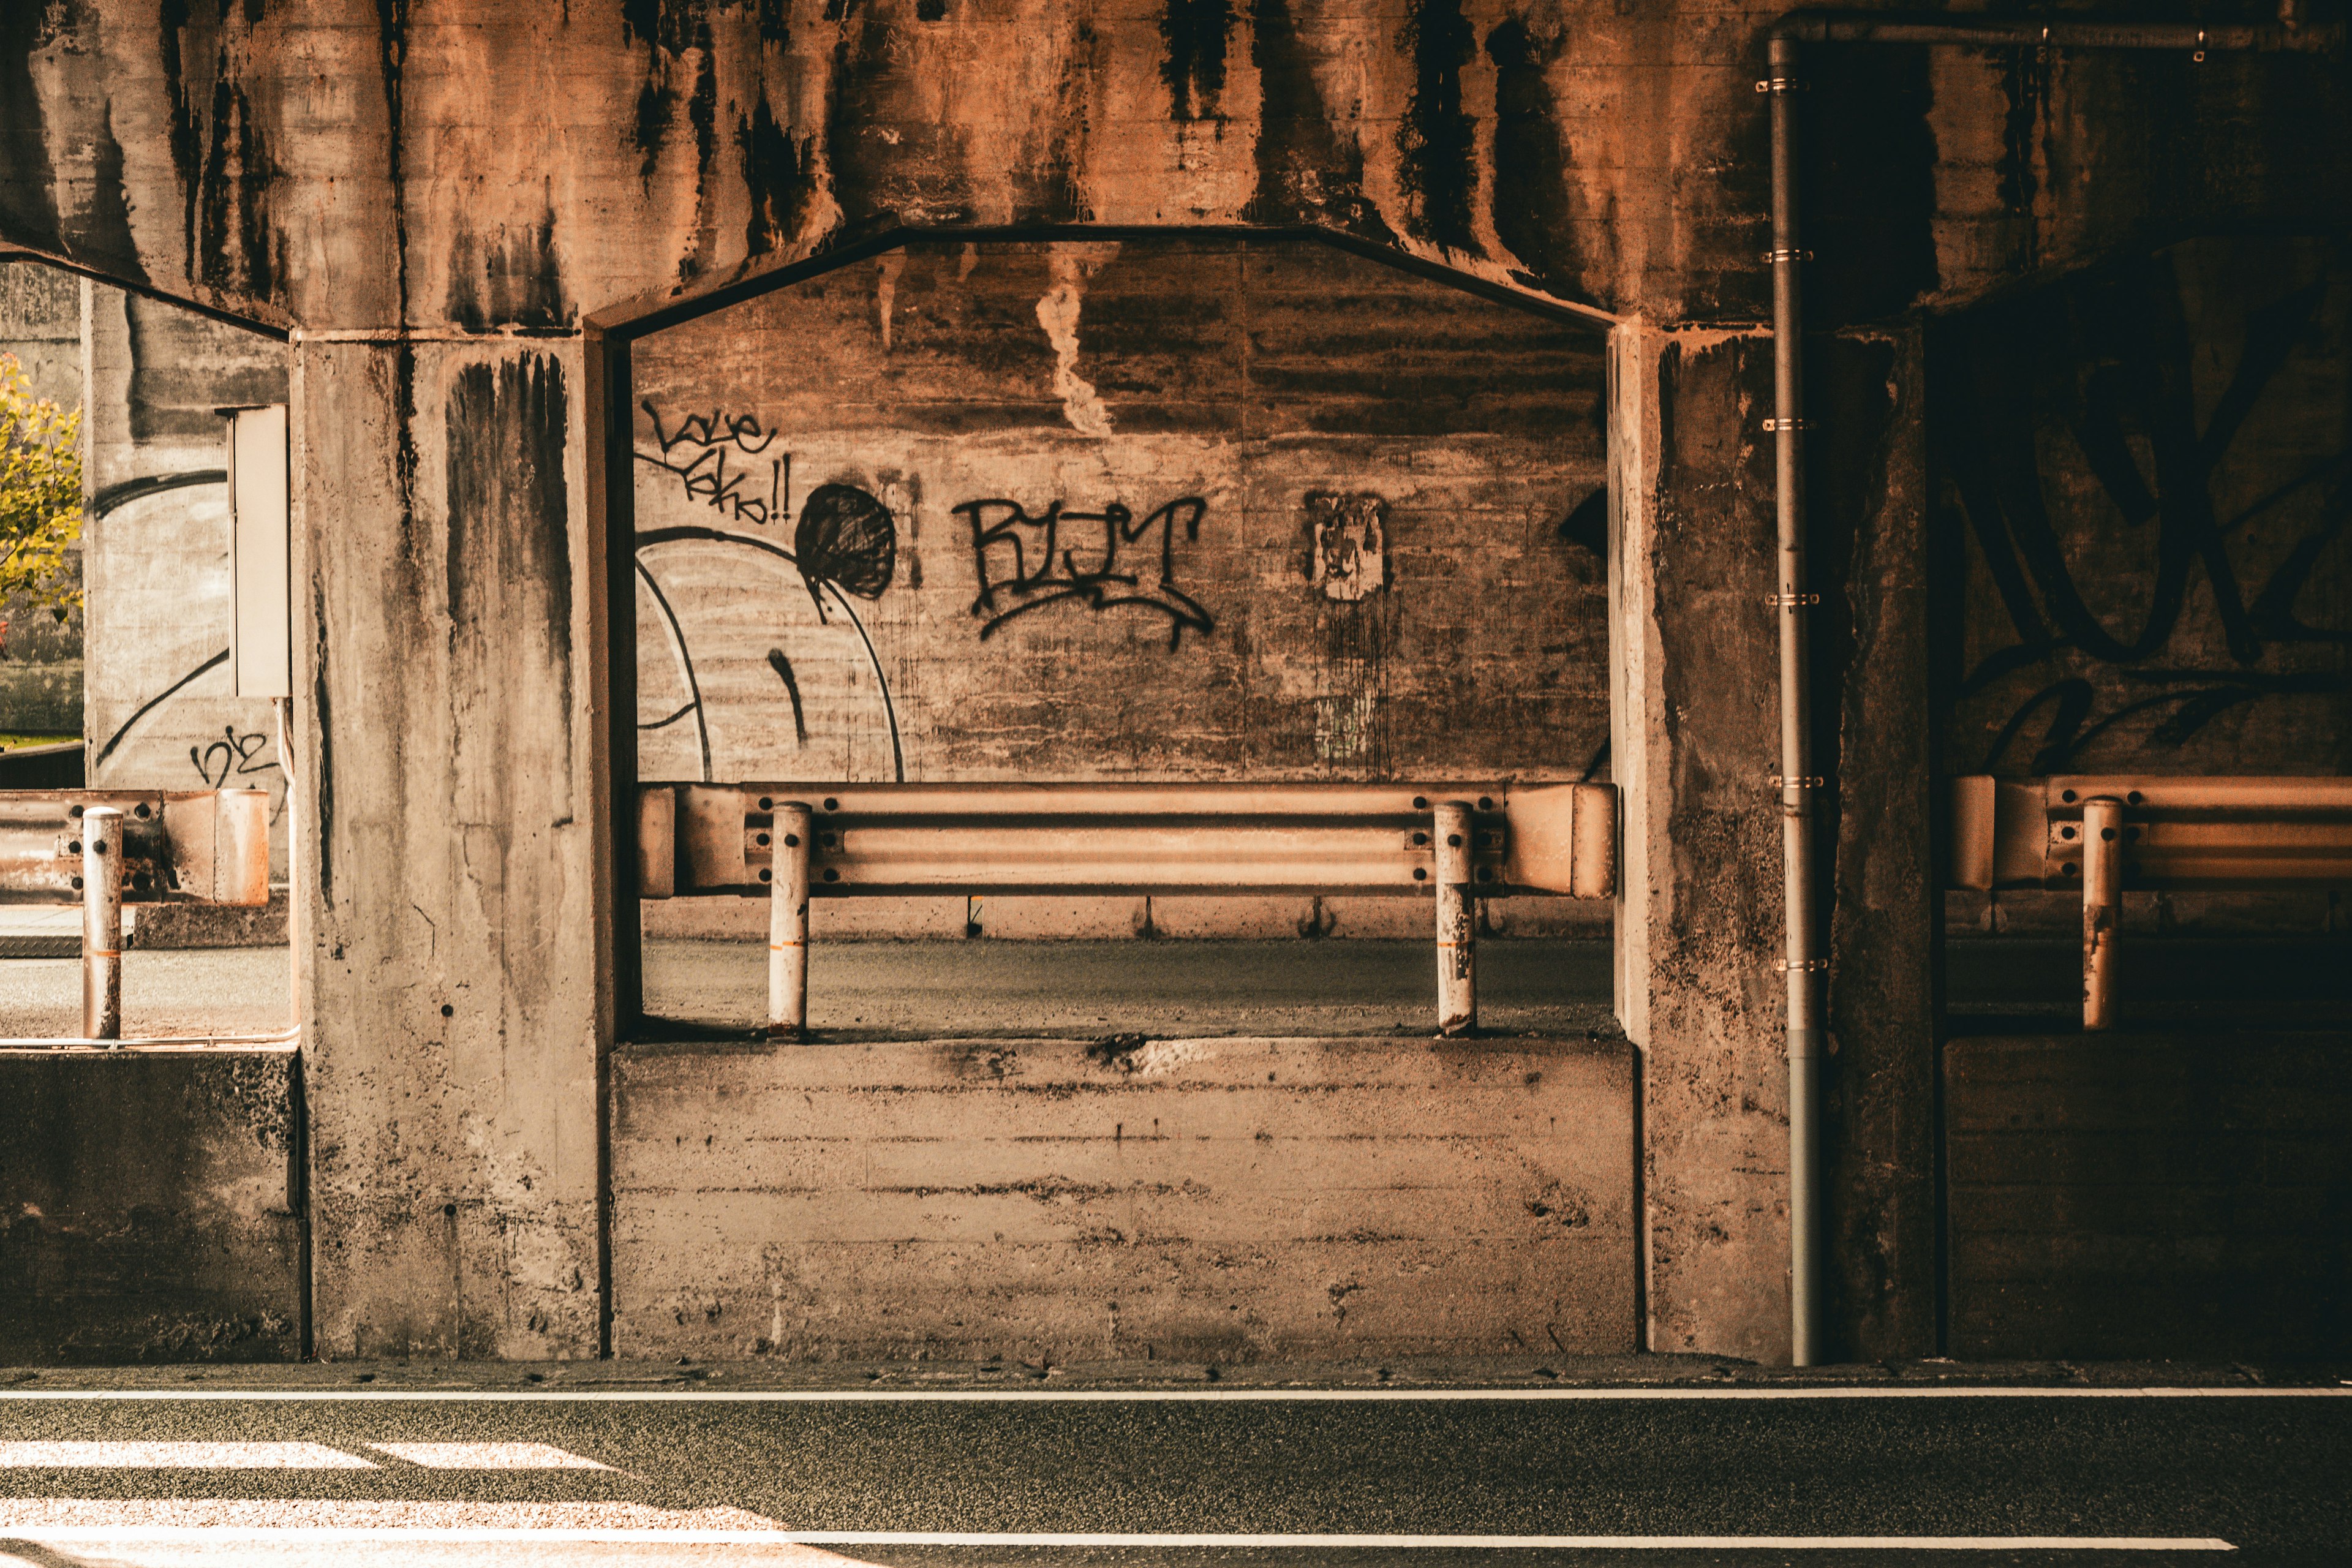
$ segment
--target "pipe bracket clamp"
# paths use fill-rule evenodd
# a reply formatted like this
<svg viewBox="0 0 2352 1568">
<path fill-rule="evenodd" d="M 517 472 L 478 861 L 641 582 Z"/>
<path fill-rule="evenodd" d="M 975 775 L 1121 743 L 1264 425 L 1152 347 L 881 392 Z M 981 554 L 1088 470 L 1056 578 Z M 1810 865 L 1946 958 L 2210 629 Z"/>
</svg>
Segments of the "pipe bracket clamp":
<svg viewBox="0 0 2352 1568">
<path fill-rule="evenodd" d="M 1763 602 L 1767 606 L 1794 609 L 1801 606 L 1820 605 L 1822 599 L 1818 593 L 1804 594 L 1779 594 L 1764 595 Z"/>
<path fill-rule="evenodd" d="M 1777 973 L 1822 973 L 1829 969 L 1829 962 L 1823 958 L 1791 962 L 1786 959 L 1775 960 L 1774 968 Z"/>
<path fill-rule="evenodd" d="M 1792 262 L 1814 260 L 1814 253 L 1810 249 L 1774 248 L 1762 253 L 1762 260 L 1769 265 L 1775 265 L 1784 261 Z"/>
<path fill-rule="evenodd" d="M 1763 421 L 1762 428 L 1767 432 L 1789 431 L 1794 432 L 1813 428 L 1813 421 L 1803 418 L 1780 419 L 1777 418 L 1768 418 Z"/>
<path fill-rule="evenodd" d="M 1774 789 L 1790 788 L 1818 788 L 1825 786 L 1827 780 L 1820 776 L 1803 776 L 1785 777 L 1781 775 L 1769 775 L 1769 785 Z"/>
<path fill-rule="evenodd" d="M 1804 85 L 1799 79 L 1792 77 L 1773 77 L 1755 82 L 1755 89 L 1759 94 L 1776 93 L 1788 93 L 1804 90 Z"/>
</svg>

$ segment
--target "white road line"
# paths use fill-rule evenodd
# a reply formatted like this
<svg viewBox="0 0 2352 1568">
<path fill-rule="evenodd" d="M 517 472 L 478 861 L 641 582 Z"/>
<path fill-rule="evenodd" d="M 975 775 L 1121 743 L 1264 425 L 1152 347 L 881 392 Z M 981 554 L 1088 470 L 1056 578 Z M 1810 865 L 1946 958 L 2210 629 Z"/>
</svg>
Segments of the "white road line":
<svg viewBox="0 0 2352 1568">
<path fill-rule="evenodd" d="M 449 1442 L 370 1442 L 364 1446 L 425 1468 L 453 1470 L 533 1470 L 563 1469 L 609 1470 L 609 1466 L 546 1444 L 528 1442 L 484 1443 Z"/>
<path fill-rule="evenodd" d="M 1324 1534 L 1032 1533 L 766 1531 L 759 1530 L 506 1529 L 479 1527 L 284 1528 L 215 1529 L 98 1526 L 45 1529 L 22 1532 L 43 1544 L 209 1543 L 426 1542 L 550 1543 L 769 1544 L 773 1545 L 1126 1548 L 1215 1548 L 1812 1551 L 1993 1551 L 2235 1552 L 2234 1545 L 2220 1538 L 2023 1536 L 1647 1536 Z"/>
<path fill-rule="evenodd" d="M 0 1468 L 320 1469 L 377 1469 L 371 1460 L 322 1444 L 308 1442 L 187 1442 L 134 1441 L 0 1441 Z"/>
<path fill-rule="evenodd" d="M 2237 1388 L 2175 1387 L 1893 1386 L 1864 1385 L 1848 1387 L 1666 1387 L 1080 1390 L 1076 1389 L 617 1390 L 345 1389 L 152 1389 L 0 1390 L 0 1401 L 292 1403 L 378 1402 L 591 1403 L 952 1403 L 1554 1402 L 1930 1399 L 2227 1399 L 2352 1397 L 2350 1387 Z"/>
<path fill-rule="evenodd" d="M 727 1505 L 676 1509 L 625 1500 L 486 1501 L 473 1499 L 277 1497 L 215 1498 L 172 1496 L 140 1498 L 18 1497 L 0 1499 L 0 1539 L 56 1531 L 163 1531 L 160 1539 L 236 1539 L 251 1531 L 269 1540 L 313 1539 L 319 1531 L 367 1533 L 419 1530 L 493 1529 L 540 1540 L 549 1531 L 649 1533 L 667 1540 L 679 1532 L 740 1531 L 772 1534 L 783 1528 L 771 1515 Z"/>
</svg>

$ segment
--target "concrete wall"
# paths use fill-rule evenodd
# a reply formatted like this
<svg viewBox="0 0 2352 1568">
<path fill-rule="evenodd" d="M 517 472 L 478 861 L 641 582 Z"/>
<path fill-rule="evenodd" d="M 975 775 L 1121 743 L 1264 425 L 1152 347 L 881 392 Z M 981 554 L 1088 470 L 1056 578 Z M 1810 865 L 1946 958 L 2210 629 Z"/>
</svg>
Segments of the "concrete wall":
<svg viewBox="0 0 2352 1568">
<path fill-rule="evenodd" d="M 610 905 L 609 858 L 600 858 L 593 744 L 599 686 L 582 653 L 601 616 L 601 558 L 577 523 L 588 473 L 576 343 L 396 345 L 330 342 L 298 346 L 293 384 L 297 577 L 308 589 L 311 638 L 296 642 L 296 687 L 302 696 L 297 772 L 306 790 L 298 854 L 316 877 L 294 907 L 313 1131 L 317 1342 L 325 1355 L 419 1354 L 546 1358 L 595 1353 L 599 1329 L 600 1037 L 610 1038 L 610 968 L 598 963 L 599 914 Z"/>
<path fill-rule="evenodd" d="M 914 246 L 656 335 L 633 349 L 637 454 L 639 771 L 645 779 L 1323 778 L 1581 776 L 1605 739 L 1600 335 L 1309 242 L 1175 241 L 1053 246 Z"/>
<path fill-rule="evenodd" d="M 1086 1042 L 1026 1040 L 767 1048 L 629 1047 L 614 1060 L 614 1352 L 632 1356 L 1249 1361 L 1447 1354 L 1624 1352 L 1636 1347 L 1633 1063 L 1622 1042 L 1215 1039 Z"/>
<path fill-rule="evenodd" d="M 1600 336 L 1590 326 L 1500 304 L 1312 242 L 1181 240 L 1094 244 L 914 246 L 657 334 L 635 346 L 638 776 L 648 779 L 1483 779 L 1606 776 Z M 1295 900 L 1192 900 L 1157 914 L 1141 900 L 1060 900 L 1039 921 L 1032 900 L 824 911 L 828 926 L 856 934 L 1389 934 L 1392 910 Z M 649 907 L 652 928 L 760 936 L 760 910 L 669 911 Z M 1502 910 L 1491 926 L 1594 930 L 1599 910 Z"/>
<path fill-rule="evenodd" d="M 1765 311 L 1762 31 L 1783 6 L 1566 5 L 1551 9 L 1401 0 L 1340 7 L 1294 0 L 1199 13 L 1038 1 L 1014 13 L 921 0 L 730 5 L 591 0 L 550 11 L 456 0 L 380 12 L 360 5 L 173 10 L 99 0 L 68 10 L 18 8 L 0 37 L 8 117 L 0 129 L 0 223 L 12 241 L 289 324 L 553 328 L 793 261 L 827 239 L 902 223 L 1315 224 L 1474 270 L 1497 283 L 1663 321 L 1756 319 Z M 2325 229 L 2345 205 L 2344 80 L 2322 58 L 1822 49 L 1811 110 L 1825 321 L 1969 300 L 2037 268 L 2067 268 L 2158 230 L 2182 234 L 2255 217 Z"/>
<path fill-rule="evenodd" d="M 1951 1353 L 1999 1357 L 2155 1357 L 2214 1360 L 2340 1357 L 2352 1300 L 2352 1161 L 2341 1131 L 2348 1113 L 2344 1033 L 2212 1031 L 2120 1034 L 2111 1038 L 2008 1037 L 1954 1040 L 1944 1057 L 1950 1134 Z"/>
<path fill-rule="evenodd" d="M 1930 438 L 1937 458 L 1936 521 L 1944 559 L 1942 744 L 1956 773 L 2341 773 L 2352 768 L 2352 560 L 2343 458 L 2352 436 L 2352 268 L 2331 240 L 2254 237 L 2195 240 L 2123 255 L 2103 268 L 1937 324 L 1932 334 Z"/>
<path fill-rule="evenodd" d="M 294 1360 L 301 1352 L 302 1255 L 300 1118 L 293 1050 L 131 1048 L 119 1051 L 0 1050 L 0 1091 L 12 1110 L 0 1130 L 0 1360 L 11 1363 Z"/>
<path fill-rule="evenodd" d="M 275 871 L 285 870 L 285 781 L 268 701 L 233 696 L 228 655 L 232 624 L 231 524 L 226 489 L 224 407 L 287 400 L 287 352 L 285 343 L 212 321 L 171 304 L 95 285 L 88 288 L 88 485 L 92 500 L 83 541 L 88 606 L 86 725 L 89 786 L 199 789 L 230 784 L 270 790 Z M 122 487 L 160 479 L 196 480 L 143 493 Z"/>
<path fill-rule="evenodd" d="M 10 607 L 10 656 L 0 663 L 0 728 L 84 734 L 90 787 L 191 789 L 234 784 L 271 790 L 275 863 L 284 871 L 284 781 L 268 701 L 232 697 L 227 656 L 231 629 L 230 531 L 222 407 L 286 401 L 286 345 L 177 307 L 24 261 L 0 269 L 0 343 L 34 370 L 37 394 L 83 411 L 86 519 L 79 557 L 88 605 L 65 624 Z"/>
</svg>

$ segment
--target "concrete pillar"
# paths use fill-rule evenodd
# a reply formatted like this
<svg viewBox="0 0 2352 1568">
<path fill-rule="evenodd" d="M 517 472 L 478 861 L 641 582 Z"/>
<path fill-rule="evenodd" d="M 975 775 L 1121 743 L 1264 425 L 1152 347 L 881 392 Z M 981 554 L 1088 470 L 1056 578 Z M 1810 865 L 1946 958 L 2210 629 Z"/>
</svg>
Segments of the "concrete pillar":
<svg viewBox="0 0 2352 1568">
<path fill-rule="evenodd" d="M 1941 901 L 1931 837 L 1934 729 L 1928 668 L 1923 343 L 1916 323 L 1819 339 L 1809 347 L 1811 563 L 1824 603 L 1815 618 L 1816 745 L 1836 815 L 1830 900 L 1828 1171 L 1832 1353 L 1861 1361 L 1937 1354 L 1935 1034 Z"/>
<path fill-rule="evenodd" d="M 446 338 L 407 342 L 297 340 L 291 396 L 302 883 L 292 900 L 305 996 L 305 1076 L 311 1126 L 315 1339 L 320 1355 L 593 1356 L 599 1344 L 598 1076 L 604 982 L 598 966 L 599 707 L 600 544 L 590 524 L 585 368 L 578 339 Z"/>
<path fill-rule="evenodd" d="M 1780 832 L 1768 798 L 1778 753 L 1773 625 L 1762 599 L 1775 590 L 1770 448 L 1759 424 L 1769 405 L 1769 339 L 1759 335 L 1662 331 L 1633 322 L 1612 334 L 1611 590 L 1614 651 L 1612 756 L 1623 837 L 1617 942 L 1619 1014 L 1643 1058 L 1647 1347 L 1785 1362 L 1788 1349 L 1785 1071 L 1780 996 Z"/>
<path fill-rule="evenodd" d="M 1766 598 L 1774 589 L 1769 333 L 1663 331 L 1635 321 L 1613 333 L 1611 359 L 1612 774 L 1621 791 L 1622 853 L 1616 926 L 1618 1013 L 1641 1054 L 1643 1093 L 1647 1345 L 1780 1363 L 1788 1358 L 1787 1079 L 1780 975 L 1781 847 L 1769 779 L 1777 770 L 1777 658 Z M 1825 596 L 1815 653 L 1816 757 L 1840 787 L 1829 793 L 1832 1025 L 1830 1098 L 1833 1345 L 1838 1355 L 1931 1353 L 1934 1293 L 1926 657 L 1920 543 L 1916 337 L 1832 342 L 1815 353 L 1814 586 Z"/>
</svg>

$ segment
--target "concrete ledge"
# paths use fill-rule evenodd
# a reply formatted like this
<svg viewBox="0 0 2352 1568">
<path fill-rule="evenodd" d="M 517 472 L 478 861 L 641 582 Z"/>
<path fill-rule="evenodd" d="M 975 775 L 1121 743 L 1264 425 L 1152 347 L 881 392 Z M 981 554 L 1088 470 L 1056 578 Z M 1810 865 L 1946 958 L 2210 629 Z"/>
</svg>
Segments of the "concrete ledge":
<svg viewBox="0 0 2352 1568">
<path fill-rule="evenodd" d="M 1128 1358 L 1210 1362 L 1630 1352 L 1636 1346 L 1633 1052 L 1623 1041 L 1516 1039 L 1452 1044 L 1389 1039 L 1126 1039 L 1097 1042 L 1024 1039 L 779 1047 L 626 1047 L 614 1058 L 614 1342 L 620 1356 L 1094 1361 Z"/>
<path fill-rule="evenodd" d="M 21 1363 L 292 1360 L 299 1352 L 300 1224 L 293 1205 L 298 1121 L 295 1051 L 291 1047 L 0 1050 L 0 1359 Z"/>
<path fill-rule="evenodd" d="M 288 902 L 284 889 L 274 889 L 267 906 L 245 907 L 191 904 L 157 904 L 142 910 L 134 945 L 147 950 L 246 947 L 282 947 L 288 942 Z"/>
</svg>

